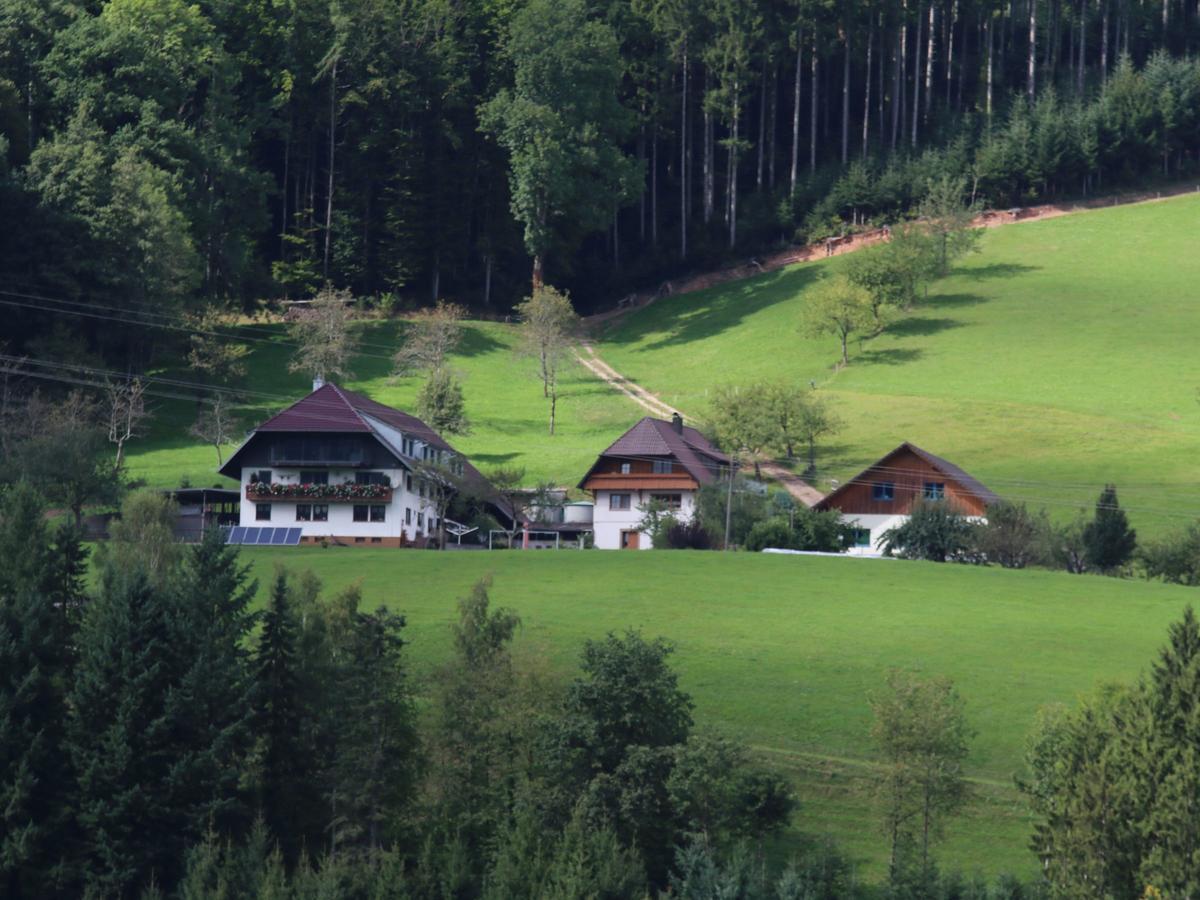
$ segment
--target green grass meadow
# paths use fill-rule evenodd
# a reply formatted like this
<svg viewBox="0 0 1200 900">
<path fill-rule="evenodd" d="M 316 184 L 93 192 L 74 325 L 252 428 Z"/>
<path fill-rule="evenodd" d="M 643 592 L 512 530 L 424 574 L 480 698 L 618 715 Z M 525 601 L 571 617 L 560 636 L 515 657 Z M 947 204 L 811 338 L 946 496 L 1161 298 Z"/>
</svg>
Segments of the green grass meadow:
<svg viewBox="0 0 1200 900">
<path fill-rule="evenodd" d="M 935 284 L 926 303 L 875 339 L 855 343 L 850 367 L 835 371 L 835 340 L 804 338 L 799 330 L 806 289 L 837 259 L 812 263 L 662 300 L 621 320 L 596 341 L 603 359 L 699 421 L 706 416 L 712 387 L 767 377 L 819 385 L 833 400 L 846 426 L 823 450 L 817 487 L 848 477 L 905 439 L 959 463 L 1003 496 L 1046 508 L 1060 519 L 1092 504 L 1102 484 L 1114 481 L 1135 526 L 1150 536 L 1200 517 L 1200 481 L 1196 477 L 1195 447 L 1200 446 L 1200 254 L 1193 248 L 1200 224 L 1200 196 L 1187 196 L 1166 201 L 1106 209 L 988 230 L 980 252 L 961 262 L 951 276 Z M 526 467 L 529 484 L 544 480 L 573 486 L 602 448 L 644 413 L 572 361 L 564 374 L 558 434 L 548 436 L 546 403 L 528 365 L 513 356 L 514 327 L 497 323 L 471 323 L 453 363 L 462 376 L 473 433 L 452 441 L 484 471 L 509 463 Z M 215 453 L 186 434 L 196 410 L 190 402 L 161 401 L 151 435 L 130 446 L 130 473 L 154 486 L 216 484 Z M 307 392 L 309 380 L 286 370 L 291 351 L 281 325 L 261 331 L 273 339 L 254 343 L 245 388 L 268 395 L 241 411 L 248 427 Z M 366 321 L 358 326 L 366 346 L 347 385 L 385 403 L 412 409 L 419 379 L 389 380 L 389 357 L 401 324 Z"/>
<path fill-rule="evenodd" d="M 1194 450 L 1200 442 L 1200 255 L 1194 247 L 1200 223 L 1200 196 L 1094 211 L 988 230 L 980 252 L 962 261 L 951 276 L 933 285 L 928 301 L 879 337 L 853 345 L 851 365 L 835 372 L 836 338 L 808 339 L 798 332 L 806 289 L 838 259 L 802 265 L 656 303 L 623 320 L 607 335 L 600 352 L 615 368 L 690 414 L 704 416 L 712 386 L 768 377 L 815 383 L 831 394 L 847 426 L 826 451 L 819 488 L 852 474 L 906 439 L 957 462 L 1001 494 L 1064 515 L 1093 502 L 1101 484 L 1115 482 L 1135 524 L 1152 533 L 1200 516 L 1200 492 Z"/>
<path fill-rule="evenodd" d="M 548 435 L 548 406 L 531 364 L 514 356 L 514 328 L 498 323 L 470 322 L 452 364 L 462 378 L 472 433 L 448 438 L 484 472 L 505 464 L 525 467 L 530 485 L 545 480 L 575 483 L 584 474 L 598 453 L 638 418 L 636 409 L 572 359 L 561 376 L 557 434 Z M 185 478 L 194 486 L 218 484 L 216 451 L 187 435 L 197 411 L 193 403 L 163 399 L 158 404 L 150 435 L 129 447 L 130 475 L 156 487 L 176 486 Z M 248 374 L 240 386 L 272 398 L 255 398 L 237 412 L 248 429 L 311 391 L 311 379 L 287 371 L 294 347 L 288 346 L 284 326 L 256 326 L 253 333 L 269 339 L 252 343 Z M 390 352 L 396 348 L 400 322 L 365 321 L 357 325 L 364 352 L 353 361 L 354 377 L 343 384 L 385 404 L 412 411 L 421 382 L 420 378 L 390 379 Z"/>
<path fill-rule="evenodd" d="M 1027 849 L 1030 819 L 1012 781 L 1036 710 L 1046 703 L 1068 703 L 1106 681 L 1130 681 L 1149 666 L 1167 630 L 1193 596 L 1186 588 L 1097 577 L 895 561 L 683 552 L 630 554 L 583 552 L 422 553 L 351 548 L 255 548 L 245 550 L 264 591 L 276 564 L 313 569 L 332 590 L 361 579 L 368 604 L 385 604 L 408 615 L 412 664 L 425 676 L 446 653 L 457 601 L 481 575 L 493 575 L 493 603 L 517 610 L 523 621 L 518 647 L 564 673 L 573 672 L 583 640 L 630 627 L 671 639 L 677 647 L 673 662 L 696 703 L 696 723 L 738 737 L 796 780 L 803 804 L 781 852 L 828 834 L 864 865 L 867 876 L 879 876 L 886 858 L 884 839 L 874 828 L 869 698 L 891 666 L 953 677 L 967 704 L 969 721 L 977 732 L 968 765 L 976 796 L 966 813 L 951 824 L 940 856 L 944 867 L 1032 875 L 1037 863 Z"/>
</svg>

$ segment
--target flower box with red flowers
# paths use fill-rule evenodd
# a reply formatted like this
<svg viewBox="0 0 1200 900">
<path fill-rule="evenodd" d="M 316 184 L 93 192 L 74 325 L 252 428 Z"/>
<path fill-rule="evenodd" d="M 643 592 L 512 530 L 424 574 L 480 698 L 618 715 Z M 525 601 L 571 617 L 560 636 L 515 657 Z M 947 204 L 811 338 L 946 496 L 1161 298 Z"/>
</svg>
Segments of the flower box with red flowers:
<svg viewBox="0 0 1200 900">
<path fill-rule="evenodd" d="M 319 484 L 315 483 L 292 484 L 257 482 L 246 485 L 246 496 L 248 500 L 316 500 L 336 502 L 379 501 L 391 501 L 393 488 L 389 485 L 374 483 Z"/>
</svg>

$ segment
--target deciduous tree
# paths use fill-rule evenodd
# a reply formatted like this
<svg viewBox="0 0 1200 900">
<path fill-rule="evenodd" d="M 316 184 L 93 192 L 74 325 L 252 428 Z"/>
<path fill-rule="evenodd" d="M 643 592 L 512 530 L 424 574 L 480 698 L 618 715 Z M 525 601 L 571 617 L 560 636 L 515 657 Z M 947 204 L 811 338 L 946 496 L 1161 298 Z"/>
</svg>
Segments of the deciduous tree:
<svg viewBox="0 0 1200 900">
<path fill-rule="evenodd" d="M 543 396 L 549 400 L 549 434 L 554 435 L 556 426 L 559 377 L 560 368 L 567 358 L 581 325 L 568 296 L 551 287 L 538 287 L 532 295 L 516 307 L 520 322 L 520 338 L 519 353 L 535 362 L 537 375 L 543 386 Z"/>
<path fill-rule="evenodd" d="M 345 379 L 352 377 L 350 362 L 357 349 L 358 341 L 350 328 L 353 309 L 353 299 L 349 291 L 326 285 L 310 303 L 290 329 L 289 334 L 298 346 L 289 365 L 289 371 L 309 373 L 315 382 L 324 382 L 332 378 Z"/>
<path fill-rule="evenodd" d="M 870 292 L 843 275 L 836 275 L 825 279 L 808 292 L 803 312 L 802 330 L 813 338 L 831 333 L 839 338 L 841 353 L 840 365 L 844 366 L 849 364 L 848 342 L 851 335 L 864 332 L 874 324 L 874 309 Z"/>
</svg>

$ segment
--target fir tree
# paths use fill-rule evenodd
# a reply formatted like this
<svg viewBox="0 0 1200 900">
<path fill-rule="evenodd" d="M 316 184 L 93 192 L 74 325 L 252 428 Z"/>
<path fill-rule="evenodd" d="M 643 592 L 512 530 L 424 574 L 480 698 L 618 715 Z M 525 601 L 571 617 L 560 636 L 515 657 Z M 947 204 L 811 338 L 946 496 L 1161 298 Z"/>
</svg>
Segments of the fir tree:
<svg viewBox="0 0 1200 900">
<path fill-rule="evenodd" d="M 311 793 L 315 774 L 311 767 L 313 755 L 305 745 L 305 714 L 297 647 L 298 632 L 286 570 L 277 570 L 268 607 L 263 616 L 261 632 L 254 661 L 258 780 L 260 809 L 267 828 L 279 843 L 286 860 L 293 861 L 301 850 L 311 814 L 312 804 L 303 802 Z"/>
<path fill-rule="evenodd" d="M 1101 493 L 1096 504 L 1094 519 L 1084 529 L 1083 536 L 1087 565 L 1107 574 L 1117 571 L 1127 563 L 1136 549 L 1136 532 L 1130 528 L 1124 511 L 1120 509 L 1115 486 L 1108 484 Z"/>
<path fill-rule="evenodd" d="M 169 694 L 178 682 L 181 650 L 177 638 L 178 609 L 163 591 L 154 589 L 145 573 L 108 571 L 84 616 L 80 640 L 80 656 L 70 698 L 69 747 L 79 781 L 77 815 L 82 834 L 81 875 L 96 894 L 127 895 L 147 886 L 153 876 L 170 883 L 177 876 L 183 852 L 203 828 L 190 829 L 171 791 L 177 749 L 172 718 L 167 709 Z"/>
<path fill-rule="evenodd" d="M 432 370 L 419 392 L 417 400 L 417 413 L 434 431 L 456 435 L 465 435 L 470 433 L 470 423 L 466 413 L 462 386 L 449 369 L 443 367 Z"/>
<path fill-rule="evenodd" d="M 63 747 L 63 726 L 66 716 L 65 690 L 68 679 L 70 637 L 66 620 L 58 608 L 67 598 L 54 588 L 64 586 L 55 546 L 47 531 L 35 491 L 21 484 L 9 492 L 0 505 L 0 893 L 11 898 L 49 896 L 58 854 L 69 838 L 70 765 Z M 62 551 L 76 557 L 77 544 Z"/>
</svg>

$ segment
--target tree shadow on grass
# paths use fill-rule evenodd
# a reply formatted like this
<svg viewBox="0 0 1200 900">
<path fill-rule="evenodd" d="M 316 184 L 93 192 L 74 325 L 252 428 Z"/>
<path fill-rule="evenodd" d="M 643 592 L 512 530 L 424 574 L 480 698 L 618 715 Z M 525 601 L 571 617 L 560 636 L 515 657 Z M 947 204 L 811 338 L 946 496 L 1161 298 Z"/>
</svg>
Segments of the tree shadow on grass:
<svg viewBox="0 0 1200 900">
<path fill-rule="evenodd" d="M 888 349 L 868 350 L 864 351 L 851 359 L 851 368 L 856 364 L 863 365 L 877 365 L 896 366 L 912 362 L 920 358 L 923 354 L 923 350 L 912 348 L 886 348 Z"/>
<path fill-rule="evenodd" d="M 1009 278 L 1039 270 L 1040 267 L 1027 265 L 1020 263 L 993 263 L 982 266 L 972 266 L 960 267 L 953 270 L 952 274 L 968 280 L 979 281 L 998 278 Z"/>
<path fill-rule="evenodd" d="M 704 290 L 660 300 L 646 310 L 635 313 L 618 329 L 605 337 L 605 343 L 619 345 L 639 342 L 643 329 L 666 330 L 666 334 L 640 349 L 646 352 L 703 340 L 739 326 L 744 319 L 760 311 L 793 298 L 813 283 L 819 275 L 819 270 L 811 265 L 795 269 L 778 270 L 743 280 L 727 282 Z"/>
<path fill-rule="evenodd" d="M 954 319 L 935 317 L 918 317 L 901 319 L 887 327 L 887 334 L 898 337 L 906 337 L 929 336 L 955 328 L 962 327 L 962 323 Z"/>
<path fill-rule="evenodd" d="M 965 293 L 935 295 L 930 297 L 920 305 L 931 309 L 954 308 L 978 305 L 986 302 L 987 298 L 977 294 Z"/>
<path fill-rule="evenodd" d="M 519 453 L 476 453 L 471 455 L 471 462 L 477 466 L 498 466 L 508 462 L 518 457 Z"/>
</svg>

